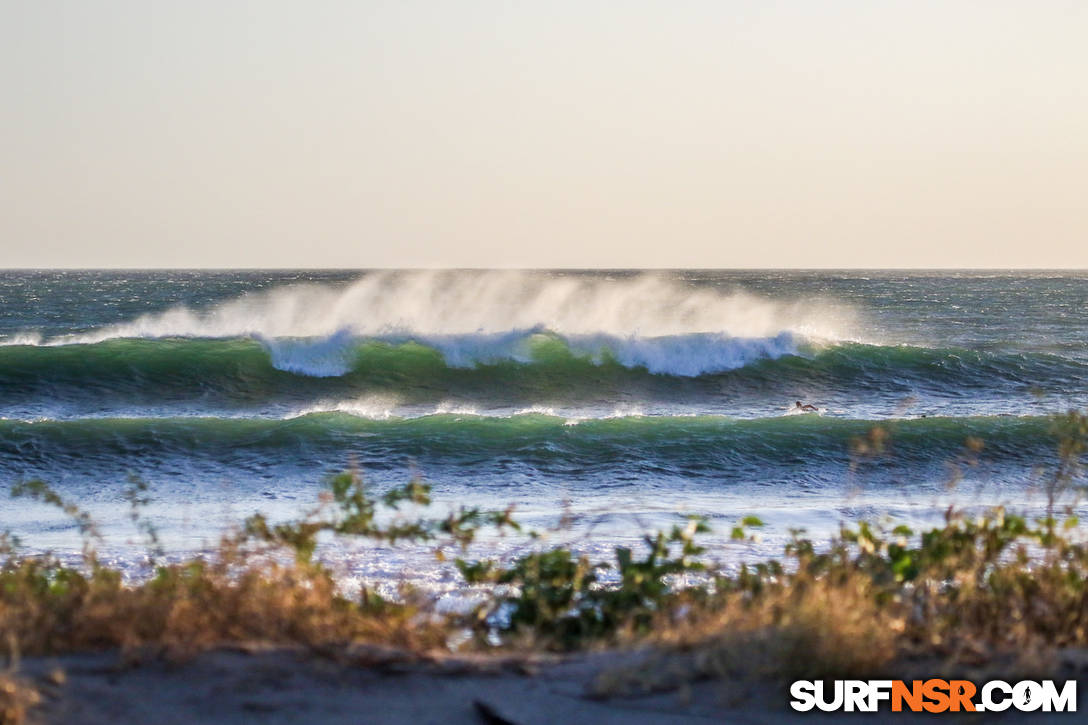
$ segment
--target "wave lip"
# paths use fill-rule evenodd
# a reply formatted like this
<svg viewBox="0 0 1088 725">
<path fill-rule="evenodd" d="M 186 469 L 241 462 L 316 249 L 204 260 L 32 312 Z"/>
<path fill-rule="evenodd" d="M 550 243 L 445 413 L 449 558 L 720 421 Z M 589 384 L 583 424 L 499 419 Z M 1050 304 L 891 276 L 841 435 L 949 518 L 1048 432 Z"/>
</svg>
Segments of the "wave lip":
<svg viewBox="0 0 1088 725">
<path fill-rule="evenodd" d="M 46 413 L 72 404 L 78 415 L 144 408 L 157 411 L 181 405 L 208 412 L 285 405 L 296 410 L 325 400 L 349 400 L 377 394 L 419 407 L 455 399 L 484 407 L 543 404 L 567 407 L 577 402 L 593 408 L 634 402 L 692 404 L 702 410 L 718 410 L 725 400 L 760 406 L 794 399 L 793 392 L 816 386 L 824 400 L 898 401 L 914 393 L 941 401 L 981 396 L 987 400 L 1014 398 L 1022 403 L 1037 389 L 1081 400 L 1088 363 L 1056 354 L 945 349 L 819 342 L 788 332 L 760 338 L 733 337 L 715 332 L 665 336 L 563 335 L 539 328 L 507 332 L 432 336 L 393 334 L 361 338 L 345 330 L 324 338 L 233 338 L 112 339 L 93 344 L 0 346 L 0 414 Z"/>
<path fill-rule="evenodd" d="M 46 339 L 28 333 L 6 341 L 6 345 L 95 348 L 100 344 L 117 353 L 123 341 L 191 341 L 258 342 L 266 351 L 272 369 L 313 378 L 341 377 L 387 363 L 390 372 L 436 361 L 451 369 L 577 360 L 646 370 L 654 374 L 691 377 L 737 369 L 756 361 L 795 353 L 805 340 L 851 340 L 855 311 L 836 302 L 814 299 L 773 299 L 734 289 L 699 287 L 653 272 L 617 279 L 571 274 L 481 270 L 371 272 L 348 284 L 300 284 L 244 294 L 203 310 L 181 306 L 87 332 Z M 141 365 L 140 351 L 129 348 L 115 363 Z M 259 374 L 251 357 L 245 374 Z M 5 362 L 0 352 L 0 377 Z"/>
<path fill-rule="evenodd" d="M 390 336 L 360 339 L 343 330 L 327 338 L 311 339 L 258 339 L 268 352 L 273 366 L 279 370 L 314 377 L 337 377 L 352 373 L 360 359 L 367 357 L 369 346 L 378 345 L 392 348 L 418 346 L 441 353 L 443 364 L 451 368 L 475 368 L 512 362 L 527 365 L 546 362 L 557 357 L 579 359 L 599 366 L 612 362 L 630 369 L 643 369 L 653 374 L 680 377 L 694 377 L 737 369 L 755 362 L 799 353 L 800 340 L 788 331 L 766 338 L 736 338 L 721 334 L 707 333 L 653 337 L 620 337 L 603 334 L 563 336 L 544 330 L 512 331 L 507 333 L 433 336 Z"/>
<path fill-rule="evenodd" d="M 279 370 L 312 377 L 340 377 L 351 372 L 357 343 L 346 329 L 325 338 L 316 340 L 291 338 L 281 339 L 266 339 L 259 336 L 255 338 L 268 352 L 273 367 Z"/>
<path fill-rule="evenodd" d="M 572 339 L 569 344 L 573 351 L 597 348 L 598 352 L 593 359 L 599 362 L 611 359 L 628 368 L 644 368 L 650 373 L 680 377 L 692 377 L 738 369 L 757 361 L 798 354 L 800 341 L 794 333 L 784 331 L 771 337 L 753 338 L 739 338 L 713 333 L 662 336 L 653 338 L 596 336 Z"/>
</svg>

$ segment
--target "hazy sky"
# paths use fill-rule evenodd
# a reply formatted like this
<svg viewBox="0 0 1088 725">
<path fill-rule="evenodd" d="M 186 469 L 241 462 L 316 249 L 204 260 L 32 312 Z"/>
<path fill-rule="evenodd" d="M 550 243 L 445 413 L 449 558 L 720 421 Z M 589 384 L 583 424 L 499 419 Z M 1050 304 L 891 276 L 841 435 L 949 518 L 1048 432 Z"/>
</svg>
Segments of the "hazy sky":
<svg viewBox="0 0 1088 725">
<path fill-rule="evenodd" d="M 695 267 L 1088 267 L 1088 3 L 1080 0 L 955 1 L 592 0 L 377 2 L 0 0 L 0 266 Z"/>
</svg>

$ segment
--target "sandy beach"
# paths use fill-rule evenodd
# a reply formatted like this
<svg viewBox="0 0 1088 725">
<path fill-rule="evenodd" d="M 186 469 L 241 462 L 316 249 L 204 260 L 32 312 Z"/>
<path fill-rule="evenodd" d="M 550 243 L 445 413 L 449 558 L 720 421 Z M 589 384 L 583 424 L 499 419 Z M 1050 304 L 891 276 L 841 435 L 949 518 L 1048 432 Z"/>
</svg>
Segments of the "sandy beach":
<svg viewBox="0 0 1088 725">
<path fill-rule="evenodd" d="M 195 723 L 238 725 L 245 723 L 406 723 L 454 725 L 541 725 L 545 723 L 620 725 L 703 723 L 774 724 L 816 720 L 823 723 L 918 722 L 933 717 L 901 713 L 795 713 L 790 710 L 784 690 L 772 685 L 701 681 L 677 690 L 603 697 L 598 694 L 603 674 L 643 663 L 648 654 L 609 652 L 563 658 L 419 658 L 385 648 L 352 648 L 334 657 L 294 649 L 254 647 L 217 648 L 180 663 L 158 658 L 127 661 L 115 652 L 24 659 L 21 675 L 39 683 L 43 704 L 32 713 L 32 722 L 100 724 L 153 723 L 160 725 Z M 972 722 L 1018 722 L 1025 717 L 1036 723 L 1067 723 L 1077 720 L 1074 713 L 961 714 Z M 1061 657 L 1060 676 L 1083 678 L 1088 671 L 1088 651 L 1069 651 Z M 59 666 L 65 676 L 45 685 Z"/>
</svg>

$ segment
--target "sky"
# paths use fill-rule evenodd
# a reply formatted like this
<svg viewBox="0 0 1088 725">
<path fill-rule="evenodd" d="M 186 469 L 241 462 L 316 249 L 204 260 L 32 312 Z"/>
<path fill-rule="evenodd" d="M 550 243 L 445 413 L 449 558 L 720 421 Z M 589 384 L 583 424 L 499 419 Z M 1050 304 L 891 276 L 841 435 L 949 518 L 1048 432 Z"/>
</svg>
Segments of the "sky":
<svg viewBox="0 0 1088 725">
<path fill-rule="evenodd" d="M 1088 268 L 1088 4 L 1079 0 L 796 0 L 596 0 L 322 1 L 0 0 L 0 267 L 1003 267 Z"/>
</svg>

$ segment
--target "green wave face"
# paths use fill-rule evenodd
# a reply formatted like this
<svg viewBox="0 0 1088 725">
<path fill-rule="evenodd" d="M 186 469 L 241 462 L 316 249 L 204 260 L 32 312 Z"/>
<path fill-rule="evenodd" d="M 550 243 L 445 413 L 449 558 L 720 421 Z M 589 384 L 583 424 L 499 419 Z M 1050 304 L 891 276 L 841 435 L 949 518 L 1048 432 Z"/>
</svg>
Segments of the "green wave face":
<svg viewBox="0 0 1088 725">
<path fill-rule="evenodd" d="M 570 341 L 544 331 L 499 339 L 447 339 L 432 341 L 335 338 L 319 340 L 118 339 L 98 343 L 51 346 L 0 346 L 0 399 L 9 403 L 97 399 L 102 407 L 177 402 L 225 407 L 258 405 L 264 402 L 341 398 L 368 391 L 387 392 L 406 402 L 439 401 L 452 394 L 483 402 L 591 401 L 633 399 L 695 401 L 766 398 L 765 404 L 779 406 L 799 392 L 815 390 L 840 398 L 882 396 L 891 400 L 919 393 L 949 397 L 983 394 L 996 398 L 1035 390 L 1083 396 L 1088 365 L 1058 355 L 878 346 L 853 343 L 819 346 L 787 338 L 746 342 L 707 336 L 633 342 L 606 338 Z"/>
<path fill-rule="evenodd" d="M 707 514 L 724 533 L 737 515 L 756 514 L 767 519 L 766 540 L 776 555 L 789 526 L 818 527 L 832 533 L 841 521 L 930 514 L 938 518 L 952 497 L 971 505 L 1033 506 L 1033 492 L 1053 469 L 1060 436 L 1048 412 L 1088 407 L 1088 274 L 721 271 L 606 272 L 186 271 L 60 272 L 0 272 L 0 484 L 40 477 L 89 510 L 122 540 L 132 535 L 123 486 L 131 473 L 151 484 L 155 509 L 186 552 L 255 510 L 294 519 L 313 506 L 324 475 L 357 464 L 369 486 L 400 484 L 416 470 L 434 485 L 437 505 L 516 506 L 530 526 L 549 526 L 569 505 L 576 535 L 607 554 L 638 530 L 672 526 L 678 512 Z M 64 530 L 60 515 L 31 500 L 10 501 L 5 524 L 33 546 Z M 425 564 L 412 558 L 392 569 L 384 555 L 377 565 L 400 572 Z M 795 414 L 795 400 L 817 405 L 819 413 Z M 960 475 L 959 488 L 949 495 L 946 484 Z"/>
</svg>

